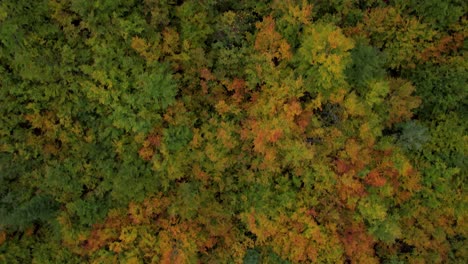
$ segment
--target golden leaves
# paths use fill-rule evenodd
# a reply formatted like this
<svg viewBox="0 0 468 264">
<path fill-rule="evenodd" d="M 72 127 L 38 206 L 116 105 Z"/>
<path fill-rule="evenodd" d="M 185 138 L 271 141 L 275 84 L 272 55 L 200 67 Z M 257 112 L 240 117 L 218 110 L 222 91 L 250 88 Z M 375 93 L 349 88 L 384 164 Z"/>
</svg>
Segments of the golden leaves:
<svg viewBox="0 0 468 264">
<path fill-rule="evenodd" d="M 380 48 L 384 48 L 387 55 L 387 64 L 392 68 L 402 67 L 407 68 L 412 68 L 416 67 L 415 62 L 419 61 L 420 52 L 426 50 L 430 46 L 433 39 L 437 32 L 426 23 L 422 23 L 416 16 L 402 16 L 402 13 L 394 7 L 389 6 L 381 8 L 374 8 L 367 12 L 362 23 L 359 23 L 355 31 L 359 31 L 368 38 L 369 38 L 373 46 Z"/>
<path fill-rule="evenodd" d="M 307 71 L 315 70 L 316 74 L 315 83 L 319 86 L 325 95 L 347 87 L 344 71 L 350 61 L 350 54 L 349 50 L 354 47 L 354 41 L 350 38 L 344 36 L 341 29 L 332 24 L 314 23 L 304 28 L 305 34 L 301 46 L 298 51 L 298 54 L 302 64 L 302 68 Z"/>
<path fill-rule="evenodd" d="M 232 128 L 228 127 L 228 124 L 224 122 L 223 121 L 220 125 L 220 126 L 217 131 L 217 139 L 220 140 L 222 145 L 226 148 L 230 150 L 230 149 L 234 149 L 237 144 L 236 142 L 237 142 L 232 133 Z"/>
<path fill-rule="evenodd" d="M 193 137 L 191 143 L 190 141 L 190 145 L 194 148 L 199 148 L 201 146 L 203 139 L 201 135 L 200 129 L 198 128 L 193 128 Z"/>
<path fill-rule="evenodd" d="M 149 46 L 144 39 L 140 38 L 136 36 L 132 38 L 131 45 L 132 48 L 139 53 L 144 53 L 149 47 Z"/>
<path fill-rule="evenodd" d="M 235 115 L 239 114 L 241 111 L 241 109 L 237 107 L 238 106 L 234 103 L 230 102 L 226 102 L 225 100 L 221 99 L 216 103 L 215 108 L 220 115 L 223 116 L 228 113 L 231 113 Z"/>
<path fill-rule="evenodd" d="M 180 45 L 179 34 L 177 31 L 170 27 L 166 27 L 162 33 L 163 35 L 162 40 L 162 45 L 161 50 L 162 50 L 164 54 L 168 54 L 173 55 L 179 51 L 180 51 Z"/>
<path fill-rule="evenodd" d="M 141 38 L 137 36 L 136 36 L 132 38 L 131 44 L 131 48 L 135 50 L 137 53 L 148 61 L 151 62 L 158 60 L 160 56 L 160 50 L 154 47 L 157 46 L 157 43 L 153 44 L 155 45 L 150 45 L 146 40 Z"/>
<path fill-rule="evenodd" d="M 418 107 L 421 103 L 421 99 L 412 95 L 415 89 L 413 85 L 409 82 L 405 80 L 401 79 L 391 79 L 390 84 L 390 97 L 387 101 L 390 109 L 389 112 L 389 118 L 386 124 L 389 126 L 395 123 L 398 123 L 409 119 L 413 116 L 412 110 Z"/>
<path fill-rule="evenodd" d="M 286 104 L 283 106 L 284 112 L 287 118 L 290 122 L 292 122 L 294 121 L 294 117 L 301 114 L 302 110 L 302 108 L 300 104 L 297 100 L 292 100 L 292 101 L 287 104 Z"/>
<path fill-rule="evenodd" d="M 331 94 L 329 99 L 331 104 L 341 104 L 343 102 L 344 98 L 347 94 L 347 90 L 345 89 L 338 89 L 337 91 Z"/>
<path fill-rule="evenodd" d="M 366 112 L 366 110 L 363 104 L 354 92 L 351 92 L 346 98 L 344 102 L 344 106 L 347 112 L 350 116 L 365 116 Z"/>
<path fill-rule="evenodd" d="M 257 246 L 271 246 L 276 253 L 289 259 L 296 263 L 301 262 L 305 262 L 316 261 L 318 254 L 318 249 L 324 246 L 326 241 L 322 239 L 322 235 L 316 222 L 310 217 L 305 208 L 299 208 L 289 216 L 282 214 L 272 218 L 265 214 L 256 212 L 253 208 L 250 213 L 245 213 L 243 216 L 249 230 L 257 236 Z"/>
<path fill-rule="evenodd" d="M 338 33 L 340 32 L 336 31 L 332 31 L 328 36 L 328 40 L 327 38 L 329 44 L 332 49 L 336 49 L 340 43 L 340 39 L 342 39 L 342 38 Z"/>
<path fill-rule="evenodd" d="M 25 119 L 30 122 L 33 128 L 38 128 L 45 132 L 49 132 L 54 133 L 57 129 L 56 121 L 56 117 L 54 113 L 49 111 L 46 112 L 42 114 L 28 114 L 24 115 Z"/>
<path fill-rule="evenodd" d="M 348 209 L 353 210 L 355 209 L 357 200 L 356 198 L 365 196 L 367 194 L 365 187 L 360 180 L 354 177 L 354 173 L 351 172 L 343 174 L 339 179 L 339 183 L 337 185 L 337 195 L 338 197 Z"/>
<path fill-rule="evenodd" d="M 300 4 L 298 1 L 284 0 L 277 0 L 273 2 L 273 6 L 281 10 L 284 14 L 283 19 L 289 23 L 294 25 L 298 24 L 302 24 L 307 25 L 311 23 L 312 15 L 313 5 L 308 3 L 308 1 L 304 0 Z"/>
<path fill-rule="evenodd" d="M 120 241 L 125 244 L 129 244 L 133 242 L 137 238 L 138 234 L 136 229 L 132 227 L 124 227 L 121 231 L 119 238 Z"/>
<path fill-rule="evenodd" d="M 222 100 L 218 101 L 218 102 L 215 107 L 216 111 L 222 115 L 224 115 L 224 114 L 229 112 L 230 108 L 226 103 L 225 100 Z"/>
<path fill-rule="evenodd" d="M 272 16 L 266 16 L 262 22 L 257 22 L 256 26 L 259 30 L 255 42 L 254 48 L 261 52 L 265 55 L 270 59 L 276 58 L 280 60 L 284 59 L 289 60 L 292 56 L 290 49 L 290 45 L 282 37 L 279 33 L 275 31 L 275 22 Z"/>
<path fill-rule="evenodd" d="M 371 125 L 367 122 L 366 122 L 362 124 L 359 129 L 359 136 L 364 143 L 365 143 L 367 147 L 371 147 L 374 145 L 375 141 L 375 137 L 373 133 L 374 132 L 372 128 L 370 127 Z"/>
<path fill-rule="evenodd" d="M 357 142 L 357 141 L 353 139 L 349 139 L 346 143 L 345 148 L 346 153 L 351 160 L 358 160 L 360 155 L 359 155 L 361 148 Z"/>
<path fill-rule="evenodd" d="M 143 209 L 141 205 L 131 201 L 128 207 L 128 212 L 130 220 L 135 224 L 141 224 L 145 219 L 145 217 Z"/>
</svg>

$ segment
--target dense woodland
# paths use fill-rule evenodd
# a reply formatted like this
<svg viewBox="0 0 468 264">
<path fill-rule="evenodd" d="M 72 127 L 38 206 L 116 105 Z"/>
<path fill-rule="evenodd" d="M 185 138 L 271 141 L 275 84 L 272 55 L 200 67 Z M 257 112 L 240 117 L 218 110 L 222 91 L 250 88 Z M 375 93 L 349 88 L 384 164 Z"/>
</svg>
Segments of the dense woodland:
<svg viewBox="0 0 468 264">
<path fill-rule="evenodd" d="M 463 0 L 272 0 L 2 0 L 0 10 L 0 263 L 428 263 L 468 263 L 467 131 L 468 35 L 467 2 Z"/>
</svg>

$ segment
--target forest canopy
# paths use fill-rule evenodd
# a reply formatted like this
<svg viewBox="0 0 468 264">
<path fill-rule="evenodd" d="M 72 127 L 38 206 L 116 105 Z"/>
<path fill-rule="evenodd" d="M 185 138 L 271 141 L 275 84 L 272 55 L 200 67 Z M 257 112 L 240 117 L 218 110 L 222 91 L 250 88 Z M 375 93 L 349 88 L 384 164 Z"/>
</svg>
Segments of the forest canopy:
<svg viewBox="0 0 468 264">
<path fill-rule="evenodd" d="M 468 263 L 467 222 L 467 148 L 468 37 L 467 2 L 460 0 L 335 0 L 331 1 L 281 0 L 258 1 L 210 0 L 4 0 L 0 2 L 0 263 L 423 263 Z"/>
</svg>

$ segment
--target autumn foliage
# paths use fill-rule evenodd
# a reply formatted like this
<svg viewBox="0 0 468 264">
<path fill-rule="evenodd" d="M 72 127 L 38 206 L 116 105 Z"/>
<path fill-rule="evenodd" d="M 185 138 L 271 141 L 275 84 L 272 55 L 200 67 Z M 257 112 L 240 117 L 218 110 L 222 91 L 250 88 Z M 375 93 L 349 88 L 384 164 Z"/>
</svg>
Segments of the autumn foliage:
<svg viewBox="0 0 468 264">
<path fill-rule="evenodd" d="M 468 78 L 466 57 L 467 11 L 463 1 L 316 1 L 294 0 L 250 1 L 206 0 L 167 1 L 5 0 L 0 5 L 0 263 L 466 263 L 468 259 L 466 212 L 467 143 L 466 100 Z"/>
</svg>

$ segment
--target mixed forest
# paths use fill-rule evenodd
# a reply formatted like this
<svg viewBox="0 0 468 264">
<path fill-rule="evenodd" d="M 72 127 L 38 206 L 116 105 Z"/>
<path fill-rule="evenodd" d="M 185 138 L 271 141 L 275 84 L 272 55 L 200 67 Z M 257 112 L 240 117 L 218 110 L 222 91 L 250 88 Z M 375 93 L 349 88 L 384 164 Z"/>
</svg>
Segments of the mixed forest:
<svg viewBox="0 0 468 264">
<path fill-rule="evenodd" d="M 468 2 L 461 0 L 156 0 L 5 0 L 0 1 L 0 263 L 250 263 L 468 263 L 467 182 Z"/>
</svg>

